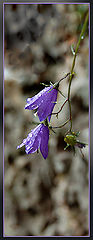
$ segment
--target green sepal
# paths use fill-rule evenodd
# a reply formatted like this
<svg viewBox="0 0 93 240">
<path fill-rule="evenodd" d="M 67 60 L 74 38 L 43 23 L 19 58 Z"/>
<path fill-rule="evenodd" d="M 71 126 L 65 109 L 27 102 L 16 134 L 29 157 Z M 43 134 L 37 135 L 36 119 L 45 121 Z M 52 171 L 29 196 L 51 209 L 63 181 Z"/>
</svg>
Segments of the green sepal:
<svg viewBox="0 0 93 240">
<path fill-rule="evenodd" d="M 66 148 L 65 146 L 64 150 L 65 150 L 70 146 L 67 142 Z"/>
</svg>

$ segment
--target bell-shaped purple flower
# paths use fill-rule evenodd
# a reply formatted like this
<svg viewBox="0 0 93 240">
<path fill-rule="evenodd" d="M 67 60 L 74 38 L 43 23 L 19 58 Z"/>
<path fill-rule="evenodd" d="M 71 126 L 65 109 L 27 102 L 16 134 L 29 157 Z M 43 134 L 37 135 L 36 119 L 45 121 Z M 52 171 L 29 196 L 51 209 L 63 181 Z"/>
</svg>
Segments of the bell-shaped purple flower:
<svg viewBox="0 0 93 240">
<path fill-rule="evenodd" d="M 37 151 L 40 147 L 41 154 L 43 155 L 44 159 L 46 159 L 48 155 L 48 146 L 49 134 L 49 130 L 47 126 L 46 127 L 43 123 L 41 124 L 40 124 L 28 134 L 27 138 L 23 140 L 22 144 L 20 144 L 17 148 L 17 149 L 20 148 L 25 145 L 25 150 L 27 154 L 33 153 Z"/>
<path fill-rule="evenodd" d="M 56 103 L 58 90 L 57 91 L 57 87 L 55 88 L 52 87 L 54 86 L 48 86 L 50 87 L 46 87 L 36 95 L 34 97 L 26 99 L 27 103 L 25 106 L 25 109 L 33 110 L 35 109 L 37 110 L 37 114 L 39 118 L 40 121 L 44 121 L 48 116 L 48 118 L 50 122 L 51 114 Z"/>
</svg>

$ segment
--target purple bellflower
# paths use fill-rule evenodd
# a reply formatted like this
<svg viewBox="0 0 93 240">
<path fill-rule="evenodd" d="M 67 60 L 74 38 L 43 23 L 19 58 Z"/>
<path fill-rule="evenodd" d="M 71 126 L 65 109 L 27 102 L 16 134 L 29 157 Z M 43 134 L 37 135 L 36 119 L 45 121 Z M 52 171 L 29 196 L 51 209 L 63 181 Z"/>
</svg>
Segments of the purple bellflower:
<svg viewBox="0 0 93 240">
<path fill-rule="evenodd" d="M 27 138 L 23 140 L 23 141 L 18 147 L 17 145 L 17 149 L 20 148 L 25 145 L 25 150 L 27 154 L 33 153 L 37 151 L 38 151 L 39 147 L 41 152 L 41 153 L 45 160 L 47 158 L 48 154 L 48 145 L 49 135 L 49 131 L 48 126 L 46 126 L 42 123 L 40 124 L 28 134 Z"/>
<path fill-rule="evenodd" d="M 34 110 L 34 109 L 37 110 L 37 114 L 39 118 L 40 121 L 43 121 L 48 117 L 49 122 L 51 118 L 51 114 L 56 103 L 58 90 L 57 91 L 59 84 L 57 83 L 56 85 L 54 84 L 55 87 L 52 86 L 46 87 L 36 95 L 34 97 L 30 98 L 29 98 L 26 100 L 27 104 L 25 105 L 25 109 Z"/>
</svg>

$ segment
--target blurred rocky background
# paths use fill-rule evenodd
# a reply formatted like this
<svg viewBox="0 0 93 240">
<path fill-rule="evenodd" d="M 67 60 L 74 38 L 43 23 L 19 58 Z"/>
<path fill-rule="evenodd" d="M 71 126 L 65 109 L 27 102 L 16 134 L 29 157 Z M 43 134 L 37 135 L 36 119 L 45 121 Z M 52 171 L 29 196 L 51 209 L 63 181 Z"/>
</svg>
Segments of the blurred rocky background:
<svg viewBox="0 0 93 240">
<path fill-rule="evenodd" d="M 65 152 L 64 133 L 69 129 L 69 124 L 62 128 L 55 130 L 57 134 L 50 132 L 48 160 L 44 160 L 40 152 L 26 156 L 24 148 L 16 150 L 16 148 L 28 134 L 36 125 L 31 122 L 39 120 L 34 116 L 33 112 L 24 109 L 26 102 L 26 98 L 33 96 L 45 87 L 39 83 L 56 82 L 71 70 L 71 66 L 73 59 L 73 55 L 71 51 L 71 44 L 76 46 L 88 7 L 88 4 L 9 4 L 5 4 L 4 15 L 5 21 L 4 25 L 5 35 L 4 84 L 4 103 L 5 113 L 4 122 L 5 126 L 4 131 L 4 167 L 5 175 L 4 182 L 5 186 L 4 197 L 4 210 L 5 216 L 4 220 L 5 226 L 4 228 L 5 236 L 59 236 L 87 236 L 89 232 L 88 218 L 89 212 L 88 208 L 89 200 L 88 194 L 89 188 L 88 164 L 89 158 L 89 153 L 88 146 L 83 150 L 84 160 L 78 148 L 75 155 L 69 147 Z M 89 40 L 87 31 L 82 40 L 76 60 L 75 71 L 76 74 L 73 79 L 71 87 L 71 96 L 73 123 L 73 131 L 80 131 L 79 139 L 83 142 L 88 143 L 89 133 L 89 116 L 88 114 L 89 102 L 88 98 L 89 90 L 88 64 L 89 60 Z M 67 119 L 69 114 L 68 104 L 67 102 L 63 109 L 59 114 L 58 119 L 53 114 L 51 121 L 51 126 L 59 126 Z M 60 85 L 60 89 L 67 97 L 68 83 L 68 79 L 65 79 Z M 58 93 L 58 103 L 54 109 L 54 113 L 59 109 L 65 99 Z"/>
</svg>

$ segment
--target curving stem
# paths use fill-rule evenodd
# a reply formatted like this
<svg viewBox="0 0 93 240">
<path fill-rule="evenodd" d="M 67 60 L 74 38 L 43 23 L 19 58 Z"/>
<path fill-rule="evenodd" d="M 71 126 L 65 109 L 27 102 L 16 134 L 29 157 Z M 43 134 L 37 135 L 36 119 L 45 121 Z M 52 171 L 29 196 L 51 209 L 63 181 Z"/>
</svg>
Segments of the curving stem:
<svg viewBox="0 0 93 240">
<path fill-rule="evenodd" d="M 71 73 L 69 79 L 68 95 L 68 102 L 69 106 L 70 118 L 70 132 L 72 129 L 72 118 L 71 105 L 70 94 L 72 79 L 74 72 L 73 74 L 73 70 L 75 65 L 75 62 L 78 50 L 80 43 L 83 38 L 84 34 L 86 30 L 87 25 L 89 16 L 89 12 L 88 12 L 85 19 L 82 29 L 81 33 L 79 37 L 79 39 L 77 43 L 74 56 L 72 64 Z"/>
</svg>

